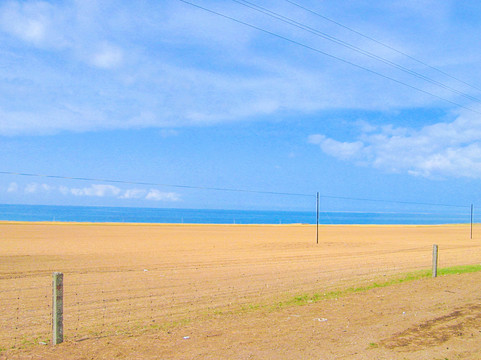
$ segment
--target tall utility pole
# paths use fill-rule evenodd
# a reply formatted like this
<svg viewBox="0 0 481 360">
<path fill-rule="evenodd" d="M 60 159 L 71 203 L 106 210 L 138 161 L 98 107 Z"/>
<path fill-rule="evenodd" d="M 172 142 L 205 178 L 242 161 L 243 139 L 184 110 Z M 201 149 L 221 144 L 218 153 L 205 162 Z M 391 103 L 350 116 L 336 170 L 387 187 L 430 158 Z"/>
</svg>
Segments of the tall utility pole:
<svg viewBox="0 0 481 360">
<path fill-rule="evenodd" d="M 316 205 L 316 244 L 318 244 L 319 236 L 319 192 L 317 192 L 317 195 L 316 200 L 317 198 Z"/>
<path fill-rule="evenodd" d="M 470 237 L 472 240 L 473 234 L 473 204 L 471 204 L 471 233 Z"/>
</svg>

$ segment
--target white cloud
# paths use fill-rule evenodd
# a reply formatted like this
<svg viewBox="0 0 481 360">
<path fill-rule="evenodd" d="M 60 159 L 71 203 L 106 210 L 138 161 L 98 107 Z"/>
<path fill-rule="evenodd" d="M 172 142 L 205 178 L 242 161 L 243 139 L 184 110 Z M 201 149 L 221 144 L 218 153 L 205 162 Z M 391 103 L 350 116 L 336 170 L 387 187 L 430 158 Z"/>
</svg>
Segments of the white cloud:
<svg viewBox="0 0 481 360">
<path fill-rule="evenodd" d="M 38 49 L 48 49 L 54 51 L 62 51 L 66 48 L 71 48 L 76 43 L 69 34 L 72 27 L 72 13 L 68 6 L 63 7 L 63 5 L 44 1 L 33 0 L 29 1 L 17 1 L 11 0 L 0 3 L 0 35 L 2 31 L 7 34 L 20 41 L 16 43 L 16 47 L 28 48 L 31 46 Z M 4 48 L 8 48 L 5 43 Z"/>
<path fill-rule="evenodd" d="M 44 191 L 48 192 L 54 190 L 54 187 L 51 186 L 47 184 L 41 184 L 41 189 Z"/>
<path fill-rule="evenodd" d="M 309 136 L 308 141 L 313 144 L 318 144 L 324 152 L 328 154 L 339 158 L 345 160 L 350 159 L 354 157 L 361 151 L 363 147 L 363 143 L 359 141 L 355 142 L 341 142 L 328 138 L 323 135 L 316 134 Z"/>
<path fill-rule="evenodd" d="M 46 36 L 48 25 L 48 13 L 49 7 L 48 3 L 42 2 L 32 2 L 22 3 L 11 1 L 4 3 L 0 8 L 0 26 L 2 30 L 20 38 L 20 39 L 38 44 L 44 41 Z"/>
<path fill-rule="evenodd" d="M 272 117 L 284 112 L 302 115 L 330 109 L 361 109 L 378 110 L 439 105 L 437 99 L 331 59 L 325 56 L 176 1 L 155 2 L 77 1 L 50 2 L 34 0 L 19 1 L 9 0 L 0 5 L 0 39 L 2 43 L 2 55 L 0 59 L 0 135 L 35 134 L 51 134 L 66 130 L 74 132 L 152 127 L 173 129 L 183 126 L 203 125 Z M 475 83 L 479 82 L 481 50 L 477 47 L 461 45 L 476 43 L 480 27 L 478 22 L 453 21 L 451 6 L 435 6 L 440 15 L 435 19 L 422 9 L 433 8 L 429 0 L 419 10 L 418 5 L 402 6 L 402 15 L 396 6 L 365 3 L 358 4 L 354 13 L 349 4 L 327 2 L 321 8 L 357 28 L 422 59 L 431 59 Z M 205 0 L 204 5 L 356 63 L 452 100 L 459 100 L 457 96 L 362 56 L 282 24 L 234 3 Z M 419 68 L 397 54 L 326 23 L 326 32 L 408 66 Z M 271 1 L 265 6 L 318 28 L 318 19 L 290 5 Z M 314 2 L 310 6 L 315 9 L 320 6 Z"/>
<path fill-rule="evenodd" d="M 122 194 L 121 193 L 120 198 L 125 199 L 140 199 L 145 197 L 147 193 L 147 191 L 143 189 L 127 189 L 129 190 L 124 190 Z"/>
<path fill-rule="evenodd" d="M 11 182 L 5 190 L 9 193 L 16 193 L 20 191 L 28 195 L 55 193 L 59 193 L 65 196 L 85 197 L 112 198 L 123 200 L 139 200 L 172 202 L 176 202 L 181 200 L 180 194 L 173 192 L 163 192 L 156 189 L 145 189 L 137 188 L 123 189 L 114 185 L 100 184 L 94 184 L 84 187 L 70 187 L 63 185 L 58 186 L 41 183 L 37 183 L 33 182 L 21 187 L 15 182 Z"/>
<path fill-rule="evenodd" d="M 117 196 L 121 193 L 121 189 L 112 185 L 94 184 L 89 187 L 79 188 L 74 188 L 70 189 L 71 193 L 76 196 L 89 196 L 96 197 Z"/>
<path fill-rule="evenodd" d="M 47 184 L 31 183 L 25 186 L 24 192 L 27 194 L 31 194 L 38 193 L 44 192 L 43 193 L 52 191 L 54 188 L 51 186 Z"/>
<path fill-rule="evenodd" d="M 57 189 L 64 195 L 69 195 L 93 197 L 113 197 L 118 199 L 131 200 L 135 199 L 138 200 L 165 201 L 175 202 L 180 200 L 179 194 L 172 192 L 162 192 L 156 189 L 152 189 L 148 190 L 135 188 L 129 189 L 122 189 L 116 186 L 100 184 L 94 184 L 90 186 L 82 188 L 70 188 L 62 186 Z"/>
<path fill-rule="evenodd" d="M 156 189 L 151 189 L 145 198 L 148 200 L 159 201 L 165 201 L 176 202 L 180 200 L 180 196 L 176 193 L 170 192 L 162 192 Z"/>
<path fill-rule="evenodd" d="M 425 126 L 418 130 L 391 126 L 385 126 L 373 132 L 373 127 L 366 127 L 369 131 L 361 132 L 356 141 L 348 142 L 340 142 L 320 134 L 310 135 L 308 142 L 319 145 L 322 151 L 327 154 L 345 161 L 352 161 L 359 165 L 369 166 L 391 172 L 403 172 L 418 176 L 429 177 L 458 177 L 481 178 L 481 115 L 465 112 L 450 122 L 443 122 Z"/>
<path fill-rule="evenodd" d="M 11 183 L 10 183 L 7 189 L 7 192 L 12 193 L 13 193 L 17 192 L 19 188 L 17 183 L 13 182 Z"/>
<path fill-rule="evenodd" d="M 123 57 L 123 51 L 119 47 L 108 44 L 102 44 L 96 52 L 92 54 L 90 61 L 94 66 L 107 69 L 114 68 L 118 66 L 122 63 Z"/>
<path fill-rule="evenodd" d="M 26 192 L 24 193 L 31 194 L 36 193 L 38 190 L 38 184 L 34 183 L 31 183 L 26 186 L 24 191 Z"/>
<path fill-rule="evenodd" d="M 64 186 L 60 186 L 58 189 L 61 194 L 64 195 L 68 195 L 70 193 L 70 189 L 68 187 Z"/>
<path fill-rule="evenodd" d="M 44 1 L 33 0 L 29 1 L 16 1 L 12 0 L 0 5 L 0 30 L 42 51 L 36 53 L 36 59 L 42 59 L 42 53 L 55 52 L 59 58 L 65 58 L 67 54 L 67 61 L 82 62 L 101 69 L 111 69 L 120 65 L 124 57 L 124 52 L 120 46 L 106 40 L 108 32 L 102 24 L 105 19 L 101 12 L 101 6 L 89 6 L 86 1 L 82 2 L 51 3 Z"/>
</svg>

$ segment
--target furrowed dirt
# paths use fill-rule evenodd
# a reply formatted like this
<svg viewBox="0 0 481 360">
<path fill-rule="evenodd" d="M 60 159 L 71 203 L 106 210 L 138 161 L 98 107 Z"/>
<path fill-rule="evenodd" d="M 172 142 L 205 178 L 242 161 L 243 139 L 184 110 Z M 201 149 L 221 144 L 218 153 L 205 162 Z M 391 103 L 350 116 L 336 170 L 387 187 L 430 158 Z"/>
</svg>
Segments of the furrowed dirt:
<svg viewBox="0 0 481 360">
<path fill-rule="evenodd" d="M 73 359 L 280 359 L 481 359 L 480 273 L 428 278 L 371 290 L 323 298 L 323 294 L 352 287 L 367 286 L 385 281 L 406 272 L 431 268 L 432 243 L 439 244 L 439 267 L 481 263 L 481 245 L 475 236 L 471 240 L 469 225 L 429 226 L 321 226 L 320 241 L 316 244 L 315 227 L 308 225 L 249 226 L 243 225 L 184 225 L 0 223 L 0 354 L 0 358 Z M 51 277 L 53 271 L 64 272 L 65 281 L 65 344 L 50 346 Z"/>
</svg>

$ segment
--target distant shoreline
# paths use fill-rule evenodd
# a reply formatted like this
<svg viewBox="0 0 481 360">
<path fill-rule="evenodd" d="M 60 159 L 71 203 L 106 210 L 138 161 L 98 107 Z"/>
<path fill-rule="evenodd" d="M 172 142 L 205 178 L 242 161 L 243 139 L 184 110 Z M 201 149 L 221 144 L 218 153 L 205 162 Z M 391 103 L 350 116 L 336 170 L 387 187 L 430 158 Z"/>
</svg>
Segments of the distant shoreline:
<svg viewBox="0 0 481 360">
<path fill-rule="evenodd" d="M 316 227 L 316 224 L 303 224 L 299 223 L 283 224 L 232 224 L 210 223 L 148 223 L 134 222 L 130 223 L 126 222 L 86 222 L 64 221 L 26 221 L 4 220 L 0 220 L 0 224 L 5 225 L 31 225 L 76 226 L 136 226 L 140 227 L 144 226 L 175 227 L 256 227 Z M 326 227 L 435 227 L 470 226 L 470 223 L 447 223 L 445 224 L 319 224 L 319 228 Z M 473 223 L 473 227 L 479 225 L 479 223 Z"/>
<path fill-rule="evenodd" d="M 151 208 L 107 207 L 89 206 L 13 205 L 0 205 L 0 221 L 52 222 L 57 223 L 120 223 L 171 224 L 233 224 L 251 225 L 260 224 L 270 225 L 291 224 L 316 225 L 316 211 L 262 210 L 239 210 L 205 209 Z M 326 225 L 424 225 L 447 224 L 463 224 L 470 223 L 469 214 L 463 213 L 430 212 L 417 210 L 416 212 L 330 211 L 320 211 L 319 216 L 319 224 Z"/>
</svg>

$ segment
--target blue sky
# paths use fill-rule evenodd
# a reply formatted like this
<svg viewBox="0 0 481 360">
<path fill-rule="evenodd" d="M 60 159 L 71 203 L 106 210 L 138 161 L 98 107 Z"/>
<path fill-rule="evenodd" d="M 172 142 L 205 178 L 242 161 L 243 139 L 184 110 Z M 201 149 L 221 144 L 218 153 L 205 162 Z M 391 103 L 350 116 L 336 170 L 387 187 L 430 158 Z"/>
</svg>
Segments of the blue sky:
<svg viewBox="0 0 481 360">
<path fill-rule="evenodd" d="M 476 1 L 295 1 L 302 6 L 379 41 L 375 42 L 286 1 L 255 1 L 257 5 L 309 27 L 310 33 L 233 1 L 191 0 L 200 6 L 255 26 L 250 27 L 176 0 L 154 1 L 7 1 L 0 2 L 0 171 L 179 185 L 315 194 L 331 196 L 467 205 L 481 203 L 481 48 L 479 44 L 481 4 Z M 199 190 L 175 187 L 0 175 L 0 203 L 205 208 L 312 210 L 313 198 Z M 326 210 L 364 210 L 397 211 L 400 205 L 324 198 L 320 205 Z M 312 33 L 313 29 L 350 45 L 350 49 Z"/>
</svg>

